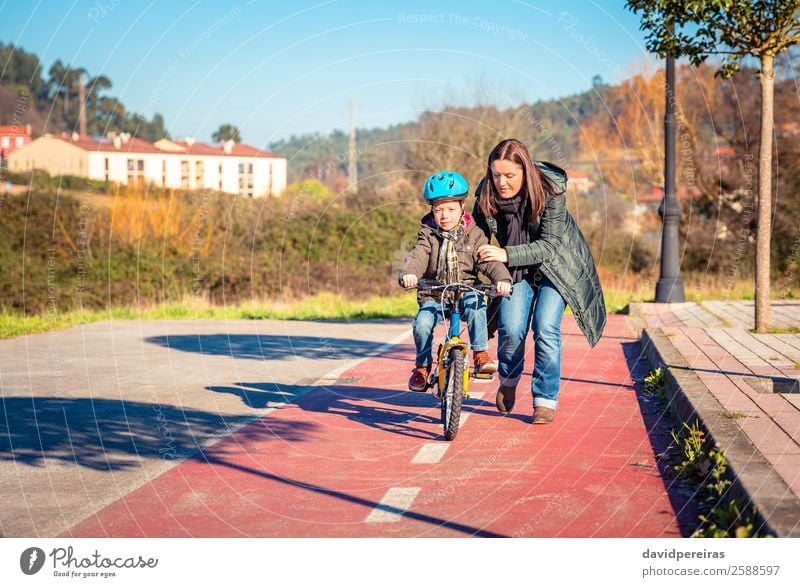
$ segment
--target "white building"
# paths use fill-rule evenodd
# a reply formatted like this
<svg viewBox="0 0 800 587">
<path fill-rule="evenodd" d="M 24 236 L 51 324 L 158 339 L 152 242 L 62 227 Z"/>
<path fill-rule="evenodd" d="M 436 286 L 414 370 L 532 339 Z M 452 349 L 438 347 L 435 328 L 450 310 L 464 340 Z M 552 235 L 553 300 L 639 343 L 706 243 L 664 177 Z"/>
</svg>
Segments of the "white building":
<svg viewBox="0 0 800 587">
<path fill-rule="evenodd" d="M 41 169 L 52 175 L 70 175 L 123 184 L 143 182 L 169 188 L 196 190 L 208 189 L 252 197 L 279 195 L 285 189 L 287 180 L 287 159 L 251 146 L 229 142 L 217 146 L 200 143 L 190 139 L 178 141 L 161 140 L 154 143 L 124 134 L 107 138 L 80 136 L 74 133 L 71 137 L 46 135 L 11 153 L 8 164 L 10 171 L 21 172 Z"/>
</svg>

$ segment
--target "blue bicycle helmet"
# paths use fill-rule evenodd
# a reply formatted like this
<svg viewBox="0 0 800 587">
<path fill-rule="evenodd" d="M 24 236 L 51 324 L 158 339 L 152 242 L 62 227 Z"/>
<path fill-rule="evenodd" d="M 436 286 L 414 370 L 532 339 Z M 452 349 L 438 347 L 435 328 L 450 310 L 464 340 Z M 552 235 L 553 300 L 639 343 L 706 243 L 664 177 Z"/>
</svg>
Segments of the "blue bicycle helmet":
<svg viewBox="0 0 800 587">
<path fill-rule="evenodd" d="M 427 178 L 424 185 L 423 195 L 426 202 L 433 204 L 434 202 L 446 200 L 463 200 L 467 198 L 469 189 L 468 183 L 465 178 L 458 173 L 453 171 L 441 171 Z"/>
</svg>

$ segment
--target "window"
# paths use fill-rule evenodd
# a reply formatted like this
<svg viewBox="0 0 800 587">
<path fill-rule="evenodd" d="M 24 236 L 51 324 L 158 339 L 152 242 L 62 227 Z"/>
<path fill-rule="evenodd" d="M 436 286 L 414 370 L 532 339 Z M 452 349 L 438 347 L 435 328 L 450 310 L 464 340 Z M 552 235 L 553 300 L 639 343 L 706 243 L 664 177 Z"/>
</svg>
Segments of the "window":
<svg viewBox="0 0 800 587">
<path fill-rule="evenodd" d="M 0 146 L 3 148 L 8 148 L 10 145 L 10 141 L 8 137 L 2 137 L 2 139 L 0 139 Z"/>
<path fill-rule="evenodd" d="M 221 161 L 218 166 L 218 187 L 219 191 L 223 191 L 223 165 Z"/>
<path fill-rule="evenodd" d="M 239 188 L 239 194 L 253 198 L 253 164 L 240 163 L 238 167 L 239 169 L 239 176 L 238 180 Z"/>
<path fill-rule="evenodd" d="M 22 147 L 24 144 L 24 138 L 22 137 L 16 137 L 15 142 L 16 147 Z"/>
<path fill-rule="evenodd" d="M 106 157 L 104 160 L 104 173 L 105 181 L 108 182 L 109 180 L 109 158 Z"/>
<path fill-rule="evenodd" d="M 128 173 L 127 176 L 128 182 L 127 180 L 128 186 L 142 182 L 144 177 L 144 160 L 142 159 L 134 160 L 136 159 L 127 159 L 127 169 Z"/>
<path fill-rule="evenodd" d="M 166 160 L 162 160 L 162 177 L 161 179 L 163 188 L 164 187 L 166 187 L 167 179 L 167 162 Z"/>
<path fill-rule="evenodd" d="M 188 160 L 182 160 L 181 163 L 181 187 L 185 189 L 189 189 L 190 176 L 189 167 L 190 165 Z"/>
<path fill-rule="evenodd" d="M 195 187 L 201 190 L 204 185 L 204 161 L 196 161 L 195 166 Z"/>
</svg>

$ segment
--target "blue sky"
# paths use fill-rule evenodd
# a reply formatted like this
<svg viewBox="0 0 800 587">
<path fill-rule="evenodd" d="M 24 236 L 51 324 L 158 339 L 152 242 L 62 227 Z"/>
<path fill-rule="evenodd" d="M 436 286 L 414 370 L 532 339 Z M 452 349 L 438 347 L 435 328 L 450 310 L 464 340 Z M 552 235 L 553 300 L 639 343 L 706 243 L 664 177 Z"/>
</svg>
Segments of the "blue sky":
<svg viewBox="0 0 800 587">
<path fill-rule="evenodd" d="M 563 0 L 559 2 L 500 0 L 492 2 L 362 2 L 350 0 L 321 0 L 309 2 L 168 0 L 0 0 L 0 41 L 15 44 L 38 55 L 46 72 L 56 59 L 109 77 L 114 85 L 108 93 L 119 97 L 129 110 L 149 115 L 162 113 L 172 136 L 193 136 L 206 141 L 222 122 L 238 125 L 246 142 L 259 146 L 291 135 L 348 128 L 348 102 L 356 101 L 360 127 L 377 127 L 415 119 L 421 110 L 449 104 L 472 105 L 478 101 L 502 107 L 574 94 L 590 88 L 593 76 L 599 75 L 607 82 L 618 82 L 648 59 L 637 16 L 624 9 L 624 1 Z"/>
</svg>

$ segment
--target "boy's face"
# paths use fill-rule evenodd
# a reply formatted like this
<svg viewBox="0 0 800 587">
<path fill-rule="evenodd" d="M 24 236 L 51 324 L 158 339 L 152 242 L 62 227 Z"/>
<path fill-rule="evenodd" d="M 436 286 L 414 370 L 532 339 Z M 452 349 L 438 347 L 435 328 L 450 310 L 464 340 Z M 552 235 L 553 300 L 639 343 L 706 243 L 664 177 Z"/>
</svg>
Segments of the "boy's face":
<svg viewBox="0 0 800 587">
<path fill-rule="evenodd" d="M 449 231 L 459 225 L 463 211 L 463 203 L 460 201 L 452 201 L 437 203 L 432 206 L 433 210 L 434 219 L 438 227 L 445 231 Z"/>
</svg>

